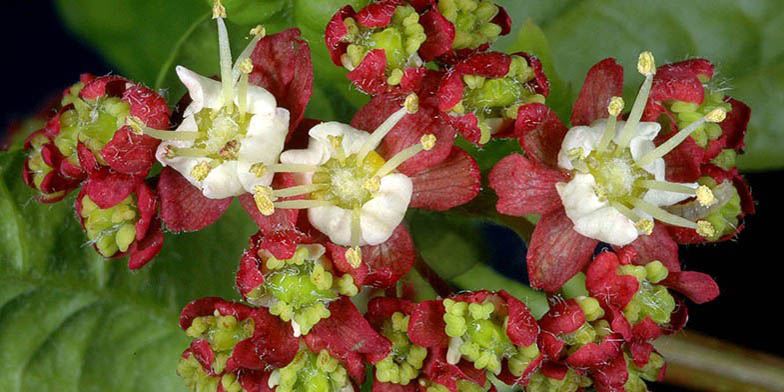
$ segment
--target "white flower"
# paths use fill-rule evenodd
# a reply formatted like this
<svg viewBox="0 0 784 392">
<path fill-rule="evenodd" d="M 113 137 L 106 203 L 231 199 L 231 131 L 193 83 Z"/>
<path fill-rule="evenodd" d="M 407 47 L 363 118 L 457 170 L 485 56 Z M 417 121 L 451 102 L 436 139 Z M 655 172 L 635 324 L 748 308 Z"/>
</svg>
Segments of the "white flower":
<svg viewBox="0 0 784 392">
<path fill-rule="evenodd" d="M 205 197 L 219 199 L 251 192 L 256 185 L 270 185 L 273 173 L 265 173 L 260 176 L 253 173 L 252 166 L 258 163 L 267 165 L 276 163 L 285 141 L 289 123 L 289 112 L 285 109 L 276 107 L 276 99 L 266 89 L 253 85 L 247 85 L 246 118 L 239 120 L 240 90 L 234 95 L 233 112 L 227 113 L 221 94 L 223 84 L 198 74 L 179 65 L 176 70 L 179 77 L 188 90 L 193 102 L 186 108 L 184 122 L 173 132 L 201 132 L 197 140 L 172 140 L 161 142 L 155 156 L 165 166 L 170 166 L 177 170 L 192 184 L 202 190 Z"/>
</svg>

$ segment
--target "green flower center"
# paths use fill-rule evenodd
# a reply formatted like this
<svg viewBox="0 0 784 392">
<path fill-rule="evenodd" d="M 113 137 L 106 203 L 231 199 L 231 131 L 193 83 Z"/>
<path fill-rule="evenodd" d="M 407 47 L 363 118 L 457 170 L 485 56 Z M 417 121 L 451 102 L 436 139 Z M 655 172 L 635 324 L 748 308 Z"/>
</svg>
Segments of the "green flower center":
<svg viewBox="0 0 784 392">
<path fill-rule="evenodd" d="M 512 56 L 509 71 L 503 78 L 489 78 L 473 75 L 463 75 L 464 88 L 462 101 L 449 110 L 455 114 L 474 113 L 478 120 L 478 124 L 483 136 L 489 138 L 490 134 L 500 125 L 500 121 L 516 119 L 518 108 L 522 105 L 535 102 L 544 103 L 546 99 L 543 95 L 536 93 L 527 85 L 535 76 L 534 70 L 528 64 L 525 58 L 518 56 Z"/>
<path fill-rule="evenodd" d="M 200 338 L 207 341 L 215 354 L 215 361 L 213 364 L 213 371 L 218 374 L 222 373 L 225 368 L 228 359 L 237 343 L 252 336 L 254 329 L 254 321 L 249 318 L 239 322 L 234 316 L 228 315 L 224 316 L 215 311 L 214 315 L 197 317 L 192 322 L 191 326 L 185 331 L 187 335 L 193 338 Z"/>
<path fill-rule="evenodd" d="M 518 348 L 511 342 L 506 334 L 507 317 L 495 311 L 494 303 L 487 301 L 482 304 L 476 303 L 456 302 L 450 299 L 445 299 L 444 304 L 446 311 L 443 317 L 446 324 L 445 333 L 452 338 L 450 345 L 450 351 L 457 349 L 460 355 L 473 363 L 477 369 L 486 369 L 497 374 L 501 369 L 501 361 L 505 358 L 517 357 L 520 362 L 530 361 L 533 348 L 529 347 Z"/>
<path fill-rule="evenodd" d="M 342 39 L 350 43 L 347 48 L 344 64 L 347 68 L 352 69 L 358 66 L 369 51 L 376 49 L 381 49 L 385 51 L 386 57 L 386 73 L 388 78 L 387 82 L 391 85 L 396 85 L 400 83 L 405 68 L 420 60 L 416 54 L 420 46 L 427 38 L 424 32 L 424 28 L 419 23 L 419 16 L 412 6 L 405 5 L 397 7 L 393 15 L 390 25 L 382 29 L 378 28 L 368 28 L 358 25 L 353 18 L 347 18 L 343 21 L 349 33 Z"/>
<path fill-rule="evenodd" d="M 714 91 L 705 86 L 705 98 L 702 104 L 673 100 L 664 104 L 675 114 L 675 119 L 678 129 L 684 129 L 717 108 L 721 108 L 730 113 L 732 106 L 728 103 L 724 102 L 725 96 L 722 91 Z M 707 123 L 698 127 L 691 136 L 696 143 L 703 148 L 707 147 L 708 143 L 719 138 L 722 134 L 722 130 L 719 124 L 715 123 Z"/>
<path fill-rule="evenodd" d="M 639 180 L 653 180 L 654 176 L 634 163 L 629 149 L 624 149 L 620 154 L 592 151 L 584 161 L 588 171 L 593 177 L 596 182 L 596 192 L 600 200 L 620 203 L 629 208 L 634 207 L 626 201 L 629 197 L 640 198 L 649 190 L 634 183 Z"/>
<path fill-rule="evenodd" d="M 126 119 L 130 112 L 130 104 L 117 97 L 106 96 L 95 99 L 82 99 L 78 95 L 83 85 L 78 82 L 62 100 L 63 107 L 72 104 L 73 108 L 63 112 L 60 118 L 61 131 L 55 139 L 55 144 L 60 150 L 72 163 L 77 164 L 76 151 L 77 146 L 80 141 L 93 152 L 99 162 L 104 163 L 98 152 L 113 138 L 115 132 L 126 124 Z"/>
<path fill-rule="evenodd" d="M 586 388 L 593 384 L 592 383 L 591 379 L 585 376 L 581 376 L 572 369 L 570 367 L 562 380 L 550 378 L 539 372 L 535 372 L 532 376 L 525 390 L 528 392 L 574 392 L 582 388 Z"/>
<path fill-rule="evenodd" d="M 44 145 L 48 143 L 49 139 L 45 136 L 40 134 L 31 140 L 32 151 L 30 153 L 30 157 L 27 163 L 27 165 L 33 176 L 33 182 L 36 188 L 40 189 L 42 183 L 46 176 L 54 169 L 48 165 L 43 159 L 41 152 Z M 57 192 L 49 196 L 59 196 L 63 192 Z"/>
<path fill-rule="evenodd" d="M 184 381 L 187 388 L 192 391 L 207 392 L 216 392 L 220 384 L 225 392 L 241 392 L 243 389 L 233 372 L 219 377 L 210 376 L 202 367 L 200 363 L 196 360 L 195 355 L 191 355 L 187 358 L 181 358 L 177 367 L 177 373 Z"/>
<path fill-rule="evenodd" d="M 321 350 L 317 355 L 305 348 L 300 350 L 294 360 L 287 366 L 278 370 L 279 374 L 279 382 L 276 392 L 336 392 L 346 390 L 353 390 L 345 368 L 340 364 L 338 360 L 330 356 L 326 350 Z M 274 373 L 271 378 L 276 377 Z"/>
<path fill-rule="evenodd" d="M 136 235 L 135 225 L 138 218 L 138 213 L 135 198 L 131 195 L 113 207 L 102 209 L 95 204 L 86 194 L 82 200 L 81 216 L 84 220 L 84 226 L 90 241 L 94 242 L 100 254 L 106 257 L 110 257 L 118 252 L 125 252 L 134 240 Z"/>
<path fill-rule="evenodd" d="M 633 325 L 649 316 L 658 325 L 669 323 L 671 314 L 675 308 L 675 301 L 665 286 L 658 285 L 654 283 L 665 279 L 667 275 L 667 270 L 660 262 L 654 261 L 645 266 L 625 265 L 618 267 L 617 274 L 633 276 L 639 281 L 639 289 L 624 309 L 624 314 L 629 322 Z"/>
<path fill-rule="evenodd" d="M 286 322 L 294 320 L 302 334 L 307 334 L 313 326 L 321 320 L 331 315 L 326 306 L 340 294 L 347 295 L 357 295 L 358 289 L 353 283 L 353 279 L 348 273 L 339 278 L 335 278 L 322 261 L 313 258 L 306 247 L 299 247 L 291 259 L 279 260 L 271 256 L 265 261 L 268 271 L 263 284 L 246 295 L 249 301 L 253 303 L 272 303 L 269 310 Z"/>
<path fill-rule="evenodd" d="M 371 199 L 378 185 L 374 182 L 376 173 L 385 163 L 384 159 L 374 151 L 370 151 L 360 164 L 357 164 L 357 155 L 353 154 L 344 158 L 339 156 L 331 159 L 321 166 L 323 170 L 313 173 L 312 184 L 326 184 L 326 189 L 311 193 L 311 198 L 315 200 L 326 200 L 341 208 L 351 210 L 359 208 Z"/>
<path fill-rule="evenodd" d="M 381 382 L 387 382 L 406 385 L 418 376 L 424 360 L 427 355 L 427 349 L 412 343 L 407 336 L 409 317 L 399 312 L 395 312 L 390 319 L 383 324 L 381 333 L 392 342 L 392 347 L 390 355 L 376 364 L 376 378 Z"/>
<path fill-rule="evenodd" d="M 237 159 L 241 141 L 247 132 L 250 116 L 240 113 L 233 104 L 223 106 L 217 110 L 205 108 L 194 115 L 200 135 L 194 142 L 194 149 L 202 150 L 200 156 L 208 157 L 220 161 Z"/>
<path fill-rule="evenodd" d="M 464 0 L 440 0 L 438 3 L 438 10 L 445 18 L 454 24 L 455 28 L 455 38 L 453 44 L 453 49 L 462 49 L 467 48 L 474 49 L 484 44 L 494 42 L 499 36 L 502 30 L 501 26 L 490 22 L 498 14 L 499 10 L 497 6 L 490 1 Z"/>
</svg>

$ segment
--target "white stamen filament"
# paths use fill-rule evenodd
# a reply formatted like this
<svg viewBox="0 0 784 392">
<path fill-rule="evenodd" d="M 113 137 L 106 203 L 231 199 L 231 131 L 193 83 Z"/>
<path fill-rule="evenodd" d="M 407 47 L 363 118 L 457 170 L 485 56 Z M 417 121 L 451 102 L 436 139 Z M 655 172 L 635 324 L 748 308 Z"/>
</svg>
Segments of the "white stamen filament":
<svg viewBox="0 0 784 392">
<path fill-rule="evenodd" d="M 247 101 L 248 81 L 248 74 L 243 72 L 239 79 L 237 95 L 238 95 L 238 102 L 240 118 L 244 117 L 247 111 L 248 105 Z"/>
<path fill-rule="evenodd" d="M 702 125 L 706 122 L 706 115 L 678 132 L 653 150 L 649 152 L 637 161 L 637 167 L 643 167 L 650 164 L 657 159 L 662 157 L 674 149 L 679 145 Z"/>
<path fill-rule="evenodd" d="M 238 80 L 242 73 L 241 69 L 241 65 L 245 60 L 249 58 L 258 43 L 265 35 L 265 30 L 262 26 L 258 26 L 250 31 L 253 37 L 245 48 L 240 54 L 236 60 L 232 69 L 233 80 Z M 258 33 L 254 32 L 258 31 Z"/>
<path fill-rule="evenodd" d="M 380 125 L 379 125 L 361 147 L 357 155 L 357 164 L 361 165 L 364 159 L 371 150 L 375 150 L 382 140 L 407 113 L 406 107 L 405 107 L 398 110 L 391 115 Z"/>
<path fill-rule="evenodd" d="M 691 195 L 697 195 L 697 189 L 683 184 L 667 182 L 666 181 L 648 180 L 643 180 L 636 181 L 636 185 L 648 189 L 652 189 L 671 192 L 684 194 Z"/>
<path fill-rule="evenodd" d="M 670 213 L 650 203 L 638 198 L 629 198 L 628 200 L 631 204 L 650 215 L 657 220 L 671 225 L 693 229 L 698 229 L 698 224 L 679 216 Z"/>
<path fill-rule="evenodd" d="M 218 17 L 217 20 L 218 30 L 220 63 L 222 90 L 223 105 L 229 109 L 233 106 L 234 84 L 234 79 L 232 73 L 232 59 L 227 30 L 222 17 Z"/>
<path fill-rule="evenodd" d="M 274 190 L 272 193 L 273 196 L 278 197 L 287 197 L 296 196 L 313 192 L 321 190 L 328 188 L 328 184 L 305 184 L 297 186 Z"/>
<path fill-rule="evenodd" d="M 639 222 L 640 218 L 635 212 L 621 203 L 615 201 L 611 201 L 610 204 L 616 210 L 627 218 L 634 222 Z"/>
<path fill-rule="evenodd" d="M 179 148 L 173 147 L 173 151 L 175 156 L 190 157 L 202 157 L 209 156 L 210 152 L 204 149 L 192 148 Z"/>
<path fill-rule="evenodd" d="M 351 243 L 353 248 L 357 248 L 359 247 L 361 231 L 361 207 L 354 207 L 351 212 Z"/>
<path fill-rule="evenodd" d="M 331 201 L 327 200 L 287 200 L 285 201 L 275 202 L 274 205 L 275 208 L 288 209 L 304 209 L 320 207 L 332 206 L 335 204 Z"/>
<path fill-rule="evenodd" d="M 604 132 L 597 148 L 597 151 L 602 152 L 607 151 L 607 148 L 615 135 L 617 119 L 624 107 L 624 100 L 620 97 L 612 97 L 608 106 L 609 117 Z"/>
<path fill-rule="evenodd" d="M 126 122 L 137 134 L 143 134 L 160 140 L 177 141 L 175 140 L 184 141 L 196 140 L 202 135 L 201 132 L 183 131 L 174 131 L 160 130 L 148 127 L 144 124 L 142 120 L 137 117 L 129 116 Z"/>
<path fill-rule="evenodd" d="M 626 148 L 637 131 L 638 125 L 642 116 L 643 111 L 649 95 L 654 75 L 652 74 L 648 74 L 636 98 L 628 119 L 624 125 L 619 140 L 617 152 Z"/>
<path fill-rule="evenodd" d="M 374 175 L 380 177 L 387 175 L 393 171 L 404 162 L 424 150 L 429 150 L 433 148 L 436 140 L 435 136 L 431 134 L 426 134 L 421 138 L 421 142 L 411 146 L 397 153 L 381 167 L 377 171 Z"/>
</svg>

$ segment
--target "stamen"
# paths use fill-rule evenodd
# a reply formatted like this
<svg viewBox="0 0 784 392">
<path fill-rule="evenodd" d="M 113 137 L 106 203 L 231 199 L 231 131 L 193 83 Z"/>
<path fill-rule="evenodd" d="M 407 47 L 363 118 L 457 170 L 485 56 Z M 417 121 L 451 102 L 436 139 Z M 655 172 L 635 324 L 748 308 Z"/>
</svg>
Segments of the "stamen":
<svg viewBox="0 0 784 392">
<path fill-rule="evenodd" d="M 716 235 L 715 229 L 711 223 L 707 221 L 703 220 L 701 220 L 697 222 L 697 228 L 696 230 L 698 234 L 704 237 L 712 237 Z"/>
<path fill-rule="evenodd" d="M 357 155 L 357 164 L 361 165 L 364 159 L 371 150 L 375 150 L 382 140 L 406 114 L 416 113 L 418 110 L 418 96 L 412 93 L 405 99 L 404 107 L 398 110 L 391 115 L 380 125 L 372 132 L 370 136 L 362 146 Z"/>
<path fill-rule="evenodd" d="M 196 140 L 201 136 L 201 132 L 177 131 L 160 130 L 148 127 L 144 124 L 142 120 L 134 116 L 128 116 L 126 119 L 126 125 L 130 126 L 134 132 L 139 135 L 146 135 L 160 140 L 175 141 L 185 141 Z"/>
<path fill-rule="evenodd" d="M 352 247 L 358 249 L 360 241 L 361 231 L 361 207 L 356 207 L 352 209 L 351 219 L 351 241 Z"/>
<path fill-rule="evenodd" d="M 674 149 L 679 145 L 702 125 L 706 122 L 722 121 L 726 117 L 726 113 L 722 108 L 717 108 L 698 120 L 694 122 L 671 137 L 666 141 L 645 155 L 636 163 L 638 167 L 643 167 L 648 165 L 657 159 L 665 155 Z"/>
<path fill-rule="evenodd" d="M 232 69 L 232 75 L 234 80 L 236 80 L 240 77 L 242 72 L 241 68 L 244 62 L 249 58 L 259 41 L 265 37 L 266 33 L 265 28 L 261 25 L 257 25 L 256 27 L 250 30 L 250 33 L 253 37 L 248 44 L 240 54 L 236 60 Z"/>
<path fill-rule="evenodd" d="M 638 61 L 638 71 L 643 74 L 646 78 L 636 98 L 628 119 L 621 132 L 618 145 L 616 151 L 620 151 L 626 148 L 635 134 L 642 115 L 643 110 L 647 102 L 656 68 L 654 59 L 651 52 L 646 51 L 640 54 Z"/>
<path fill-rule="evenodd" d="M 691 195 L 696 195 L 698 191 L 694 188 L 684 184 L 674 183 L 664 181 L 650 180 L 643 180 L 645 179 L 636 181 L 636 185 L 648 189 L 652 189 L 665 191 L 684 194 Z M 711 191 L 708 189 L 709 193 Z"/>
<path fill-rule="evenodd" d="M 247 110 L 248 75 L 253 69 L 253 65 L 250 59 L 246 58 L 240 65 L 240 69 L 241 73 L 238 85 L 238 102 L 240 117 L 243 118 Z"/>
<path fill-rule="evenodd" d="M 354 247 L 347 249 L 345 253 L 345 257 L 348 263 L 354 268 L 358 268 L 361 264 L 362 259 L 362 255 L 361 248 L 357 247 Z"/>
<path fill-rule="evenodd" d="M 331 201 L 327 200 L 287 200 L 287 201 L 274 202 L 274 207 L 284 209 L 306 209 L 320 207 L 332 206 L 335 204 Z"/>
<path fill-rule="evenodd" d="M 303 185 L 295 186 L 287 188 L 274 190 L 271 194 L 275 197 L 286 197 L 297 196 L 321 190 L 328 188 L 328 184 L 305 184 Z"/>
<path fill-rule="evenodd" d="M 650 235 L 652 232 L 654 227 L 654 223 L 652 220 L 648 219 L 641 219 L 635 223 L 635 226 L 639 232 L 645 235 Z"/>
<path fill-rule="evenodd" d="M 627 199 L 631 204 L 650 215 L 654 218 L 662 222 L 675 226 L 684 227 L 692 229 L 698 229 L 698 224 L 679 216 L 670 213 L 650 203 L 638 198 L 631 197 Z"/>
<path fill-rule="evenodd" d="M 617 119 L 624 107 L 624 102 L 622 98 L 615 96 L 617 97 L 612 97 L 608 106 L 608 112 L 610 116 L 606 124 L 605 130 L 601 138 L 597 149 L 599 152 L 603 152 L 607 151 L 607 148 L 615 135 L 615 131 Z"/>
<path fill-rule="evenodd" d="M 210 155 L 211 153 L 205 149 L 191 148 L 178 148 L 172 146 L 171 151 L 174 156 L 195 157 L 205 157 Z"/>
<path fill-rule="evenodd" d="M 253 197 L 256 205 L 260 212 L 265 216 L 269 216 L 273 214 L 275 206 L 272 201 L 272 195 L 273 189 L 267 186 L 257 185 L 253 187 Z"/>
<path fill-rule="evenodd" d="M 227 108 L 227 111 L 230 113 L 233 106 L 234 86 L 234 81 L 232 73 L 232 58 L 227 29 L 222 17 L 217 17 L 219 45 L 220 65 L 221 72 L 222 94 L 222 106 Z M 216 4 L 220 4 L 220 0 L 216 0 Z M 225 9 L 223 12 L 225 16 Z"/>
<path fill-rule="evenodd" d="M 432 134 L 427 134 L 421 137 L 420 143 L 409 147 L 399 152 L 384 164 L 375 174 L 377 177 L 382 177 L 392 172 L 401 164 L 423 150 L 428 151 L 434 147 L 437 138 Z"/>
<path fill-rule="evenodd" d="M 213 4 L 212 14 L 212 18 L 215 19 L 220 18 L 224 18 L 227 16 L 225 8 L 222 4 L 221 0 L 215 0 Z"/>
<path fill-rule="evenodd" d="M 713 193 L 710 188 L 704 185 L 700 185 L 696 190 L 696 194 L 698 202 L 704 207 L 709 207 L 714 204 L 718 201 Z"/>
<path fill-rule="evenodd" d="M 616 201 L 611 201 L 610 206 L 617 210 L 620 213 L 626 217 L 633 222 L 638 222 L 642 219 L 631 209 L 627 207 L 621 203 Z"/>
</svg>

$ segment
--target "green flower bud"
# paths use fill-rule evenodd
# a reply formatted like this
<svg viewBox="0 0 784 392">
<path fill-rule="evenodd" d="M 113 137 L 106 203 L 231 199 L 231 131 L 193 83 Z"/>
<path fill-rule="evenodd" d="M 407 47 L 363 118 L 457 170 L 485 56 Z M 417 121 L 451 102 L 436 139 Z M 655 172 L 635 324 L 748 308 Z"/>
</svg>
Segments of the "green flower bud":
<svg viewBox="0 0 784 392">
<path fill-rule="evenodd" d="M 667 278 L 669 271 L 659 260 L 655 260 L 645 265 L 646 273 L 646 277 L 648 281 L 654 284 L 658 283 L 663 280 Z"/>
<path fill-rule="evenodd" d="M 737 166 L 736 160 L 737 158 L 737 152 L 732 149 L 724 149 L 710 162 L 715 165 L 720 167 L 725 170 L 730 170 Z"/>
<path fill-rule="evenodd" d="M 580 307 L 585 315 L 587 321 L 593 321 L 598 319 L 604 316 L 604 311 L 599 303 L 595 298 L 591 297 L 581 297 L 576 298 L 576 299 Z"/>
</svg>

